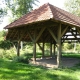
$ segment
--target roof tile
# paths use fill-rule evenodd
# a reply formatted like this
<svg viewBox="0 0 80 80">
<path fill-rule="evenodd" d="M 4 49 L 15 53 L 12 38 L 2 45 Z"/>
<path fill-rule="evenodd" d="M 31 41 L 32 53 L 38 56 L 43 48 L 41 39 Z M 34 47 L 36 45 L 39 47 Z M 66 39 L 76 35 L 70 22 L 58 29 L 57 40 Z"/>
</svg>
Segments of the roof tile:
<svg viewBox="0 0 80 80">
<path fill-rule="evenodd" d="M 68 12 L 63 10 L 48 3 L 43 5 L 42 6 L 37 9 L 36 9 L 29 13 L 23 16 L 10 24 L 5 27 L 5 29 L 16 27 L 18 27 L 22 25 L 24 25 L 35 22 L 44 20 L 53 19 L 64 22 L 70 24 L 77 26 L 80 26 L 80 17 L 78 17 Z"/>
</svg>

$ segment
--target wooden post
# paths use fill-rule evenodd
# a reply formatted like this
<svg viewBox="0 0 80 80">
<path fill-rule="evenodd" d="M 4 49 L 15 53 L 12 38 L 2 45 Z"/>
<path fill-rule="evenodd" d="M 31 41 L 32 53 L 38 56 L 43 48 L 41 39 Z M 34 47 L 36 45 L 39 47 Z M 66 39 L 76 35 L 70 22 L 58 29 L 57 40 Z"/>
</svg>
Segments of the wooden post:
<svg viewBox="0 0 80 80">
<path fill-rule="evenodd" d="M 44 58 L 44 45 L 45 43 L 43 41 L 42 50 L 42 58 Z"/>
<path fill-rule="evenodd" d="M 43 41 L 42 46 L 38 43 L 37 43 L 42 52 L 42 58 L 44 58 L 44 45 L 45 43 Z"/>
<path fill-rule="evenodd" d="M 59 38 L 57 45 L 57 66 L 60 67 L 61 67 L 61 40 Z"/>
<path fill-rule="evenodd" d="M 18 41 L 17 48 L 17 55 L 19 58 L 20 54 L 20 41 Z"/>
<path fill-rule="evenodd" d="M 34 42 L 33 45 L 33 60 L 35 63 L 36 59 L 36 42 Z"/>
<path fill-rule="evenodd" d="M 57 51 L 57 67 L 61 67 L 61 23 L 58 30 L 58 37 L 57 48 L 58 48 Z"/>
<path fill-rule="evenodd" d="M 52 58 L 52 43 L 50 43 L 50 55 Z"/>
<path fill-rule="evenodd" d="M 56 44 L 54 44 L 54 58 L 55 56 L 55 48 Z"/>
<path fill-rule="evenodd" d="M 20 41 L 21 43 L 20 36 L 20 31 L 18 31 L 18 39 L 17 50 L 17 55 L 19 58 L 20 54 Z"/>
<path fill-rule="evenodd" d="M 21 51 L 23 48 L 23 42 L 21 40 Z"/>
</svg>

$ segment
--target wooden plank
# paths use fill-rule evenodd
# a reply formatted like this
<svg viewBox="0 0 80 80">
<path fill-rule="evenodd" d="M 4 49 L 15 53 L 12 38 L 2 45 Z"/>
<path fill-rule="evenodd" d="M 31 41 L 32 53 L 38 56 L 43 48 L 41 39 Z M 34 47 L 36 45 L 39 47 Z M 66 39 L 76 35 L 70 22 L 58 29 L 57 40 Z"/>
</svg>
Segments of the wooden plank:
<svg viewBox="0 0 80 80">
<path fill-rule="evenodd" d="M 61 37 L 64 35 L 68 28 L 68 25 L 63 31 L 61 35 Z"/>
<path fill-rule="evenodd" d="M 45 27 L 43 27 L 39 33 L 35 41 L 37 42 L 40 37 L 45 29 L 47 28 Z"/>
<path fill-rule="evenodd" d="M 50 28 L 47 28 L 50 33 L 55 41 L 57 42 L 57 38 L 56 37 Z"/>
</svg>

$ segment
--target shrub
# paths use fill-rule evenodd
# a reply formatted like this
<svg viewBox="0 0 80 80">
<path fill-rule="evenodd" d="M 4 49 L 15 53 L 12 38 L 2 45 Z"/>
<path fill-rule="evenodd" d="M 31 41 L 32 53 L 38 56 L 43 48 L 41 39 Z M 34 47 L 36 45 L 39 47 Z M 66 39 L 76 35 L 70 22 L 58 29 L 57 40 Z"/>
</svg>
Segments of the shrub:
<svg viewBox="0 0 80 80">
<path fill-rule="evenodd" d="M 0 49 L 0 58 L 7 59 L 11 60 L 16 56 L 15 51 L 12 47 L 10 50 L 6 50 Z"/>
<path fill-rule="evenodd" d="M 15 57 L 13 61 L 18 62 L 24 63 L 28 64 L 29 62 L 29 61 L 28 57 L 20 56 L 22 57 Z"/>
</svg>

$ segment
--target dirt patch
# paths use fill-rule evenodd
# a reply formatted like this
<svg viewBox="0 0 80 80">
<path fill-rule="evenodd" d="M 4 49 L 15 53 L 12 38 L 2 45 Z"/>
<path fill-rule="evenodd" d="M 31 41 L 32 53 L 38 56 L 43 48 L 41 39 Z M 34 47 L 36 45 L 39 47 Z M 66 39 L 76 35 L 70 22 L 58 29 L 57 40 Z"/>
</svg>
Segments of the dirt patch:
<svg viewBox="0 0 80 80">
<path fill-rule="evenodd" d="M 37 65 L 41 65 L 48 68 L 57 68 L 57 60 L 58 59 L 54 58 L 47 57 L 42 59 L 41 58 L 37 58 L 36 61 L 37 62 L 30 61 L 31 63 Z M 64 58 L 64 56 L 61 60 L 62 62 L 62 66 L 65 67 L 72 67 L 79 63 L 80 63 L 80 59 L 74 58 Z"/>
</svg>

